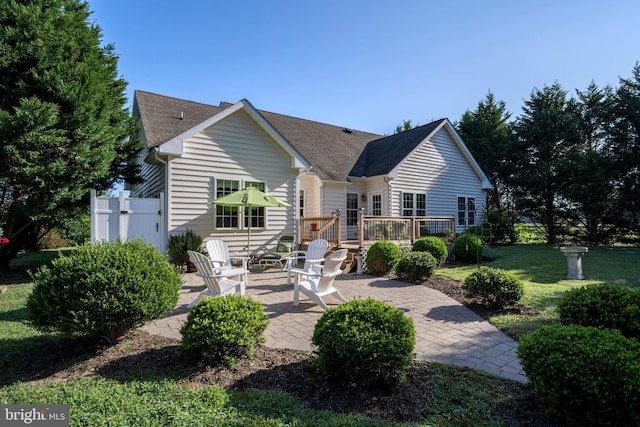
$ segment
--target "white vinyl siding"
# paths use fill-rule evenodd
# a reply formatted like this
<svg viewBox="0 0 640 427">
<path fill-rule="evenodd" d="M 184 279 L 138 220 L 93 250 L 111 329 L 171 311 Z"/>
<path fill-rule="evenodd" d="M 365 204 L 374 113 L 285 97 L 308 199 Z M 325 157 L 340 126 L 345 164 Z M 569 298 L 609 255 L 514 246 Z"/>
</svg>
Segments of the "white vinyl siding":
<svg viewBox="0 0 640 427">
<path fill-rule="evenodd" d="M 397 169 L 397 177 L 391 181 L 391 203 L 392 215 L 402 215 L 403 193 L 418 193 L 428 195 L 428 201 L 426 207 L 426 216 L 457 216 L 457 196 L 463 194 L 467 197 L 475 198 L 476 220 L 481 221 L 481 213 L 485 205 L 486 196 L 481 187 L 481 182 L 446 129 L 442 128 L 429 140 L 425 140 Z"/>
<path fill-rule="evenodd" d="M 188 228 L 201 235 L 206 240 L 215 238 L 226 240 L 232 253 L 243 253 L 247 239 L 247 232 L 244 226 L 225 230 L 216 229 L 214 219 L 215 210 L 212 204 L 206 204 L 215 198 L 215 179 L 237 180 L 241 183 L 250 181 L 264 183 L 267 193 L 295 206 L 295 181 L 298 171 L 292 168 L 290 156 L 264 132 L 246 112 L 240 110 L 192 137 L 184 139 L 183 156 L 170 161 L 170 174 L 171 184 L 168 196 L 169 209 L 171 213 L 169 230 L 178 234 Z M 266 208 L 264 229 L 251 230 L 251 252 L 257 255 L 274 246 L 279 234 L 295 234 L 294 208 Z"/>
</svg>

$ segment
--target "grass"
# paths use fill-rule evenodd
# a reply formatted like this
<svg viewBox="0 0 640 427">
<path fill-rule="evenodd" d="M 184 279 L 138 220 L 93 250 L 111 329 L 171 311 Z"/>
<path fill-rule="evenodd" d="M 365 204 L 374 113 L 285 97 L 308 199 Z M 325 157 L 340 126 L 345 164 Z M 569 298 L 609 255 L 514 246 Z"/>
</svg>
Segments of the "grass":
<svg viewBox="0 0 640 427">
<path fill-rule="evenodd" d="M 432 409 L 433 415 L 419 423 L 402 424 L 355 415 L 313 410 L 289 395 L 278 391 L 260 390 L 229 392 L 215 386 L 197 386 L 185 379 L 170 379 L 145 376 L 123 380 L 94 376 L 63 381 L 31 382 L 8 384 L 3 375 L 19 357 L 31 357 L 43 340 L 57 340 L 60 336 L 35 330 L 27 322 L 26 300 L 33 288 L 33 283 L 9 283 L 10 291 L 0 294 L 0 404 L 18 403 L 33 404 L 69 404 L 72 426 L 120 426 L 125 425 L 148 426 L 394 426 L 494 426 L 511 425 L 509 411 L 500 412 L 496 410 L 524 386 L 514 382 L 469 369 L 433 363 L 435 379 L 430 396 L 426 395 L 421 403 Z M 36 266 L 39 262 L 47 264 L 56 254 L 38 254 L 38 260 L 24 258 L 18 260 L 21 266 Z"/>
<path fill-rule="evenodd" d="M 524 283 L 525 293 L 521 303 L 540 312 L 539 316 L 529 316 L 505 314 L 493 316 L 488 320 L 493 324 L 515 338 L 528 334 L 543 325 L 557 323 L 558 317 L 556 310 L 557 303 L 567 291 L 575 288 L 602 283 L 611 283 L 640 291 L 640 251 L 626 248 L 615 248 L 595 247 L 589 248 L 589 252 L 583 256 L 582 267 L 585 280 L 565 280 L 567 272 L 567 261 L 558 246 L 544 245 L 513 245 L 494 248 L 497 259 L 485 265 L 506 270 L 516 274 Z M 475 269 L 478 265 L 470 265 L 447 269 L 436 270 L 436 274 L 463 282 L 465 277 Z"/>
<path fill-rule="evenodd" d="M 418 424 L 401 424 L 354 415 L 313 410 L 285 393 L 265 390 L 229 392 L 215 386 L 197 386 L 185 379 L 156 378 L 142 375 L 124 380 L 95 376 L 64 381 L 9 383 L 2 377 L 15 361 L 33 354 L 45 340 L 58 340 L 60 336 L 35 330 L 26 321 L 25 301 L 33 288 L 32 283 L 22 281 L 9 284 L 10 292 L 0 294 L 0 404 L 15 403 L 70 404 L 72 426 L 112 426 L 129 425 L 152 426 L 299 426 L 303 425 L 334 426 L 389 426 L 393 425 L 450 426 L 500 426 L 513 424 L 498 408 L 506 404 L 521 385 L 477 371 L 435 363 L 431 365 L 435 373 L 430 395 L 425 395 L 422 403 L 430 408 L 431 417 Z M 605 282 L 640 290 L 640 251 L 618 248 L 590 248 L 583 260 L 583 273 L 587 278 L 581 281 L 564 279 L 567 272 L 566 260 L 558 248 L 546 245 L 515 245 L 495 248 L 497 259 L 487 265 L 511 271 L 524 281 L 525 293 L 522 304 L 540 312 L 535 316 L 503 314 L 493 316 L 489 321 L 517 339 L 543 325 L 558 322 L 555 305 L 567 290 Z M 35 268 L 60 255 L 58 250 L 20 256 L 13 263 L 21 268 Z M 472 265 L 438 270 L 436 274 L 461 281 L 478 266 Z"/>
</svg>

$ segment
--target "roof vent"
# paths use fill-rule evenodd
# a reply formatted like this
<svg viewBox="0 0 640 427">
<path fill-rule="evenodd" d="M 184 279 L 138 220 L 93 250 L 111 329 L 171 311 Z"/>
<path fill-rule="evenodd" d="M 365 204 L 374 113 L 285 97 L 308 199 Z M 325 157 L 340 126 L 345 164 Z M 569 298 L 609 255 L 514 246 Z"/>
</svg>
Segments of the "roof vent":
<svg viewBox="0 0 640 427">
<path fill-rule="evenodd" d="M 352 134 L 354 132 L 350 129 L 346 128 L 345 127 L 342 131 L 348 134 Z"/>
<path fill-rule="evenodd" d="M 181 112 L 180 115 L 180 120 L 183 120 L 184 118 L 184 112 Z"/>
</svg>

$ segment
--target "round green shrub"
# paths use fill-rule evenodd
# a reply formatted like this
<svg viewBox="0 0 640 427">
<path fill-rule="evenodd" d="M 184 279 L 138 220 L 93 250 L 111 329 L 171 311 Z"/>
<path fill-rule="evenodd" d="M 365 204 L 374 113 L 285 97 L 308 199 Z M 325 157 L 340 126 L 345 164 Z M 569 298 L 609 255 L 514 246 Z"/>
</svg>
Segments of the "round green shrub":
<svg viewBox="0 0 640 427">
<path fill-rule="evenodd" d="M 482 241 L 476 235 L 470 234 L 463 234 L 456 238 L 453 249 L 453 252 L 457 260 L 469 263 L 476 262 L 480 257 L 482 253 Z"/>
<path fill-rule="evenodd" d="M 448 251 L 446 245 L 443 240 L 437 237 L 424 237 L 415 241 L 412 248 L 412 251 L 417 252 L 427 252 L 431 254 L 437 261 L 439 267 L 444 264 L 448 256 Z"/>
<path fill-rule="evenodd" d="M 474 298 L 478 297 L 491 306 L 501 308 L 516 303 L 523 296 L 524 290 L 522 282 L 514 275 L 510 273 L 499 269 L 483 266 L 481 266 L 466 277 L 461 287 L 466 298 Z"/>
<path fill-rule="evenodd" d="M 28 318 L 35 326 L 57 330 L 63 333 L 79 333 L 113 344 L 128 331 L 162 315 L 166 311 L 174 308 L 178 300 L 178 292 L 182 284 L 182 278 L 177 268 L 169 263 L 155 247 L 140 240 L 132 241 L 102 242 L 80 246 L 68 255 L 55 259 L 50 267 L 41 267 L 33 276 L 35 287 L 27 300 Z"/>
<path fill-rule="evenodd" d="M 406 372 L 413 363 L 415 340 L 415 330 L 412 319 L 399 310 L 382 302 L 370 298 L 362 300 L 353 300 L 325 311 L 316 324 L 311 342 L 317 347 L 314 351 L 314 362 L 319 372 L 350 384 L 366 387 L 377 386 L 390 386 L 403 382 L 406 377 Z"/>
<path fill-rule="evenodd" d="M 368 249 L 365 262 L 368 272 L 373 275 L 382 276 L 390 272 L 401 257 L 401 252 L 397 245 L 393 242 L 381 240 L 376 242 Z"/>
<path fill-rule="evenodd" d="M 617 331 L 590 327 L 555 325 L 542 327 L 520 340 L 518 350 L 524 370 L 531 381 L 534 389 L 551 416 L 569 425 L 592 426 L 605 426 L 640 425 L 640 342 L 626 338 Z"/>
<path fill-rule="evenodd" d="M 210 362 L 221 363 L 229 367 L 234 366 L 238 358 L 253 358 L 253 348 L 266 340 L 262 334 L 267 327 L 269 322 L 260 303 L 248 297 L 234 294 L 211 298 L 205 298 L 193 307 L 180 331 L 182 336 L 181 347 L 182 352 L 189 356 L 205 359 Z"/>
<path fill-rule="evenodd" d="M 560 300 L 557 306 L 561 322 L 565 324 L 574 324 L 584 326 L 592 326 L 618 330 L 626 337 L 640 339 L 640 292 L 632 290 L 611 284 L 600 284 L 571 290 Z"/>
<path fill-rule="evenodd" d="M 428 252 L 411 252 L 400 259 L 395 267 L 395 274 L 402 280 L 412 282 L 425 280 L 432 276 L 435 268 L 438 262 L 432 254 Z"/>
</svg>

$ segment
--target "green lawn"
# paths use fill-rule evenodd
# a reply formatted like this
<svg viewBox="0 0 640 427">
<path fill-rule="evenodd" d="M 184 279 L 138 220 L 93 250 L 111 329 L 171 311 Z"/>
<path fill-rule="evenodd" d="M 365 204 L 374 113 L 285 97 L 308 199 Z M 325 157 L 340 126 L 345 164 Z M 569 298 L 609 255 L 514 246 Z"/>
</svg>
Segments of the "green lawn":
<svg viewBox="0 0 640 427">
<path fill-rule="evenodd" d="M 555 307 L 559 299 L 570 289 L 601 283 L 610 283 L 640 290 L 640 250 L 632 249 L 592 247 L 583 257 L 582 264 L 585 280 L 565 280 L 567 273 L 567 262 L 559 247 L 547 245 L 514 245 L 494 248 L 497 259 L 485 265 L 506 270 L 516 274 L 525 284 L 525 293 L 521 303 L 540 312 L 539 316 L 528 316 L 504 314 L 490 317 L 492 323 L 512 336 L 518 338 L 531 332 L 542 325 L 559 321 Z M 436 274 L 454 279 L 462 282 L 467 275 L 475 269 L 477 265 L 438 269 Z"/>
<path fill-rule="evenodd" d="M 36 331 L 26 321 L 25 302 L 34 285 L 25 280 L 9 284 L 9 292 L 0 294 L 0 404 L 15 403 L 62 403 L 71 405 L 71 426 L 312 426 L 389 426 L 398 424 L 364 417 L 309 409 L 305 404 L 284 393 L 265 390 L 229 392 L 215 386 L 198 386 L 185 379 L 158 378 L 142 375 L 126 380 L 95 376 L 64 381 L 9 383 L 4 373 L 11 370 L 12 363 L 35 353 L 45 340 L 59 340 L 58 335 Z M 541 325 L 557 322 L 556 303 L 568 289 L 605 282 L 640 290 L 640 251 L 629 249 L 590 248 L 583 260 L 583 271 L 587 279 L 582 281 L 564 280 L 567 270 L 566 260 L 558 248 L 545 245 L 515 245 L 495 248 L 497 259 L 488 265 L 513 272 L 523 280 L 525 287 L 524 305 L 540 311 L 538 316 L 527 316 L 507 314 L 497 315 L 489 319 L 498 327 L 517 338 L 531 332 Z M 495 426 L 514 425 L 509 415 L 516 412 L 513 405 L 518 405 L 518 396 L 525 386 L 473 370 L 432 363 L 434 374 L 429 395 L 425 395 L 423 404 L 430 408 L 430 416 L 421 423 L 404 425 L 443 426 Z M 58 250 L 22 256 L 13 262 L 23 268 L 34 268 L 58 255 Z M 439 269 L 436 274 L 462 281 L 477 265 Z"/>
</svg>

